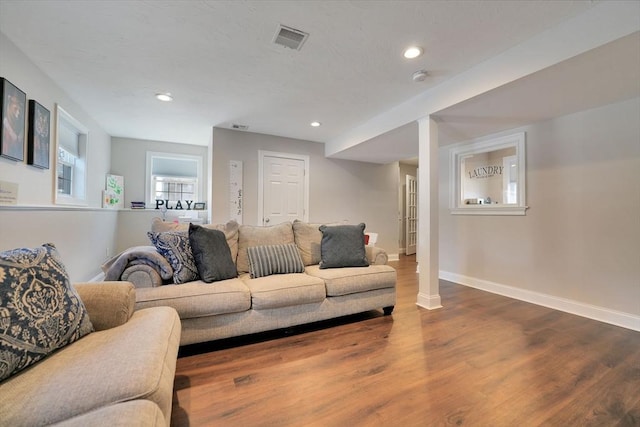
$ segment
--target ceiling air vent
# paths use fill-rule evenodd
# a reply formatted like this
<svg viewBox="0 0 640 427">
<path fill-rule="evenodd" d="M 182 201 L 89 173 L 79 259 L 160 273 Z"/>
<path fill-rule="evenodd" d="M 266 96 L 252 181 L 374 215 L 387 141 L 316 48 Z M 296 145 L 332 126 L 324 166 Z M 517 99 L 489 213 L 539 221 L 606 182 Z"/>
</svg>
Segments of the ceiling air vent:
<svg viewBox="0 0 640 427">
<path fill-rule="evenodd" d="M 302 46 L 308 37 L 309 34 L 293 28 L 281 25 L 280 25 L 273 41 L 275 44 L 283 46 L 292 49 L 296 50 L 300 50 Z"/>
<path fill-rule="evenodd" d="M 245 131 L 248 130 L 249 127 L 246 125 L 237 124 L 233 124 L 232 123 L 231 128 L 237 130 L 241 130 Z"/>
</svg>

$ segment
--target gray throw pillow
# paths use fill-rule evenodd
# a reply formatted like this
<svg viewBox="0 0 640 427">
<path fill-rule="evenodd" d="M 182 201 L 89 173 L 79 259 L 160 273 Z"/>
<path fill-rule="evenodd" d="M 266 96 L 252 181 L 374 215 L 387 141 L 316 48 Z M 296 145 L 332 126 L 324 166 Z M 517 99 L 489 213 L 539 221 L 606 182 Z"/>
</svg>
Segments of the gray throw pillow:
<svg viewBox="0 0 640 427">
<path fill-rule="evenodd" d="M 44 358 L 51 353 L 79 339 L 94 330 L 85 307 L 75 290 L 71 285 L 66 271 L 57 250 L 53 244 L 45 244 L 39 247 L 17 249 L 0 252 L 0 381 L 5 379 Z"/>
<path fill-rule="evenodd" d="M 272 245 L 256 246 L 247 248 L 247 252 L 250 268 L 251 278 L 257 278 L 276 274 L 299 273 L 304 272 L 304 265 L 296 244 L 284 244 L 282 245 Z"/>
<path fill-rule="evenodd" d="M 208 229 L 198 225 L 189 224 L 189 239 L 194 260 L 201 280 L 208 283 L 237 277 L 237 270 L 231 255 L 231 251 L 226 239 L 225 233 L 219 230 L 212 229 Z"/>
<path fill-rule="evenodd" d="M 345 267 L 365 267 L 369 265 L 366 255 L 364 234 L 365 224 L 361 223 L 358 225 L 343 225 L 329 226 L 323 225 L 318 228 L 322 234 L 321 247 L 321 260 L 319 266 L 320 269 Z"/>
<path fill-rule="evenodd" d="M 173 280 L 174 284 L 180 284 L 196 280 L 199 278 L 196 264 L 192 254 L 191 247 L 189 240 L 188 232 L 184 231 L 170 231 L 161 233 L 151 232 L 146 233 L 159 253 L 165 257 L 173 269 Z"/>
</svg>

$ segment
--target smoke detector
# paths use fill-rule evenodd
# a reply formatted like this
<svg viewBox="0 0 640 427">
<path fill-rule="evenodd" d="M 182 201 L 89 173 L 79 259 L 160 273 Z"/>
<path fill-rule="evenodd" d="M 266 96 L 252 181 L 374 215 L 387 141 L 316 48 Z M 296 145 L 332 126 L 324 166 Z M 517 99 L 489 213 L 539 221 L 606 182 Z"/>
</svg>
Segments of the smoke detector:
<svg viewBox="0 0 640 427">
<path fill-rule="evenodd" d="M 272 43 L 291 49 L 296 50 L 300 50 L 302 46 L 306 40 L 308 38 L 309 34 L 299 30 L 289 27 L 280 24 Z"/>
<path fill-rule="evenodd" d="M 412 78 L 413 81 L 416 82 L 421 82 L 425 80 L 428 75 L 428 74 L 427 70 L 420 70 L 413 73 Z"/>
</svg>

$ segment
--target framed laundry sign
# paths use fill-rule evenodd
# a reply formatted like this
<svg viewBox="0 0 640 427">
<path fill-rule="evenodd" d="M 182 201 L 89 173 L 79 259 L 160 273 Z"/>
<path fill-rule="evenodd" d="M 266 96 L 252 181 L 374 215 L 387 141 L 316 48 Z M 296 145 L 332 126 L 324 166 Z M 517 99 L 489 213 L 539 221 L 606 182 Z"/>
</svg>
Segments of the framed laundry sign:
<svg viewBox="0 0 640 427">
<path fill-rule="evenodd" d="M 484 140 L 478 140 L 455 145 L 450 147 L 450 210 L 452 214 L 475 215 L 526 215 L 526 190 L 525 133 L 521 132 L 510 135 Z"/>
</svg>

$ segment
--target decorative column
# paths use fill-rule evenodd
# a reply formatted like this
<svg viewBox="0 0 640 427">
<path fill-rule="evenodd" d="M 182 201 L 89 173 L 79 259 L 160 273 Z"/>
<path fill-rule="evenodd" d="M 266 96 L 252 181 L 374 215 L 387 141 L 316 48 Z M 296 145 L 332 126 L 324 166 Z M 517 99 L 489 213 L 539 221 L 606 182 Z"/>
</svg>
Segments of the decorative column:
<svg viewBox="0 0 640 427">
<path fill-rule="evenodd" d="M 429 309 L 442 308 L 439 292 L 439 216 L 438 155 L 438 130 L 436 121 L 429 116 L 418 120 L 419 132 L 418 210 L 418 226 L 419 224 L 417 257 L 419 268 L 419 291 L 417 297 L 417 306 Z"/>
</svg>

